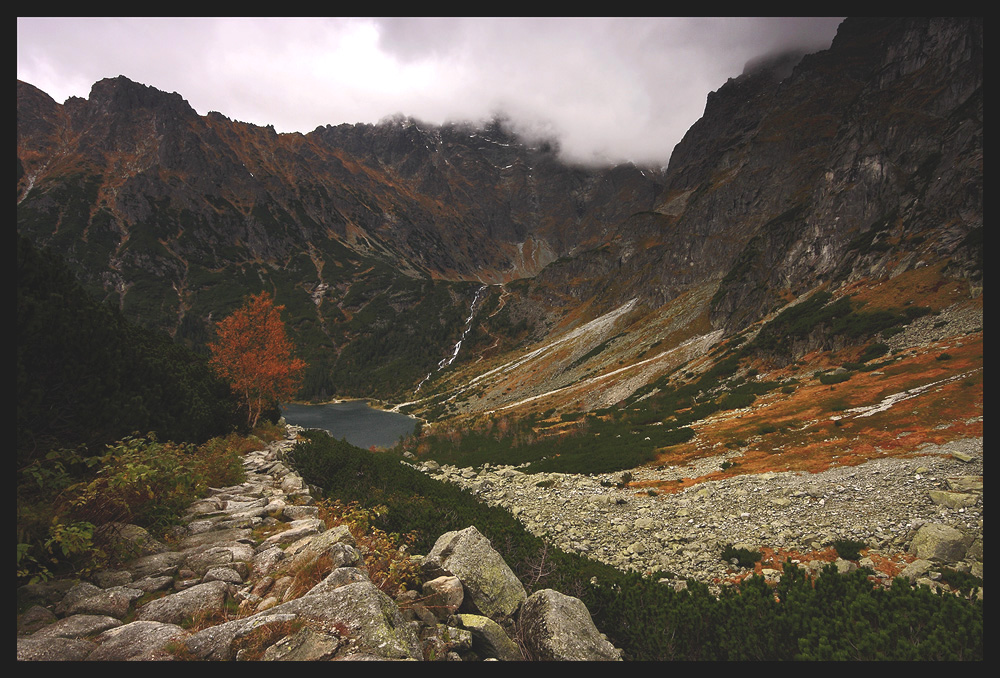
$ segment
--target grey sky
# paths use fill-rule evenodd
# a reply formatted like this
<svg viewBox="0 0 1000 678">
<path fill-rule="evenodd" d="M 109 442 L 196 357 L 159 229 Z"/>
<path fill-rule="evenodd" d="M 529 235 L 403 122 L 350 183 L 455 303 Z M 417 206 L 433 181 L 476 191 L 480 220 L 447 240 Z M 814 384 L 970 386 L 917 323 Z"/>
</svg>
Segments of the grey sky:
<svg viewBox="0 0 1000 678">
<path fill-rule="evenodd" d="M 451 120 L 482 120 L 502 111 L 524 128 L 556 135 L 569 159 L 666 163 L 675 144 L 702 114 L 707 94 L 739 74 L 747 60 L 787 47 L 828 48 L 840 18 L 765 18 L 318 18 L 310 19 L 168 18 L 19 18 L 17 22 L 17 77 L 45 91 L 60 103 L 70 96 L 87 97 L 94 81 L 118 75 L 181 95 L 202 115 L 213 109 L 233 119 L 274 127 L 280 132 L 308 132 L 320 125 L 377 121 L 396 112 L 436 124 Z"/>
</svg>

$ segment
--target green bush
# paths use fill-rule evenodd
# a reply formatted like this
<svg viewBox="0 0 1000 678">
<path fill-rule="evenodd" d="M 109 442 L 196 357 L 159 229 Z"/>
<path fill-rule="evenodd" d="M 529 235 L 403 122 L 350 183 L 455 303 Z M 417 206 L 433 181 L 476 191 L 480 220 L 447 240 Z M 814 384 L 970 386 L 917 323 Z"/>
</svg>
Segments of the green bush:
<svg viewBox="0 0 1000 678">
<path fill-rule="evenodd" d="M 863 363 L 882 356 L 889 352 L 889 346 L 882 342 L 874 342 L 867 346 L 859 358 L 859 362 Z"/>
<path fill-rule="evenodd" d="M 821 373 L 819 376 L 820 383 L 826 385 L 831 385 L 846 382 L 852 377 L 852 373 L 848 371 L 839 374 L 825 373 Z"/>
<path fill-rule="evenodd" d="M 969 573 L 957 571 L 951 568 L 943 568 L 941 572 L 941 579 L 951 587 L 952 589 L 964 594 L 968 594 L 978 588 L 983 586 L 983 579 Z"/>
<path fill-rule="evenodd" d="M 839 557 L 848 560 L 855 561 L 860 559 L 860 550 L 868 547 L 867 544 L 861 541 L 846 539 L 841 540 L 833 540 L 832 545 Z"/>
<path fill-rule="evenodd" d="M 59 573 L 95 567 L 114 554 L 106 551 L 98 537 L 100 527 L 110 521 L 137 524 L 159 534 L 178 521 L 186 507 L 210 486 L 230 486 L 246 480 L 240 455 L 256 445 L 250 439 L 234 435 L 209 441 L 198 448 L 189 444 L 161 443 L 151 436 L 127 438 L 107 447 L 102 455 L 85 456 L 71 450 L 52 450 L 42 459 L 37 459 L 19 473 L 17 491 L 18 578 L 26 581 L 44 579 Z"/>
<path fill-rule="evenodd" d="M 635 572 L 624 573 L 604 564 L 559 551 L 526 532 L 507 510 L 486 506 L 453 485 L 438 482 L 403 464 L 391 454 L 374 454 L 321 434 L 311 434 L 293 450 L 292 461 L 311 485 L 323 487 L 328 496 L 366 506 L 385 505 L 388 509 L 373 526 L 391 533 L 417 533 L 414 551 L 426 552 L 441 533 L 474 525 L 487 537 L 529 589 L 554 588 L 583 599 L 599 629 L 632 661 L 857 659 L 861 660 L 952 659 L 983 660 L 983 602 L 935 595 L 925 588 L 914 588 L 900 581 L 888 591 L 875 588 L 864 569 L 843 576 L 830 567 L 815 582 L 789 564 L 776 588 L 753 576 L 736 588 L 726 588 L 716 599 L 704 584 L 689 579 L 686 590 L 680 592 Z M 746 567 L 752 567 L 760 553 L 731 548 L 723 557 L 742 557 Z M 313 475 L 324 470 L 337 474 L 327 477 Z"/>
<path fill-rule="evenodd" d="M 97 477 L 68 488 L 70 515 L 76 519 L 90 522 L 98 525 L 110 522 L 121 522 L 162 529 L 178 518 L 191 501 L 207 488 L 206 477 L 200 467 L 193 446 L 159 442 L 153 437 L 137 437 L 125 439 L 107 448 L 98 461 Z"/>
<path fill-rule="evenodd" d="M 731 543 L 722 548 L 721 558 L 728 563 L 735 559 L 740 567 L 746 568 L 750 568 L 754 567 L 755 563 L 761 560 L 762 555 L 759 551 L 755 551 L 743 548 L 735 548 Z"/>
</svg>

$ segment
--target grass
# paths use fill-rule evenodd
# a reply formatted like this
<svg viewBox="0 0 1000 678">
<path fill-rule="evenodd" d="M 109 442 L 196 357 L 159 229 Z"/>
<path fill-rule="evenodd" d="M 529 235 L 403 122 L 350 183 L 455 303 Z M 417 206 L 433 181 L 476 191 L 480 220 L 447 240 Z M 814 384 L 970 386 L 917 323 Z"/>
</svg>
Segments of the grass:
<svg viewBox="0 0 1000 678">
<path fill-rule="evenodd" d="M 658 457 L 657 464 L 679 465 L 703 456 L 717 444 L 743 439 L 742 456 L 731 459 L 743 474 L 775 470 L 819 472 L 836 465 L 854 465 L 876 457 L 910 455 L 926 443 L 942 444 L 958 438 L 982 436 L 983 383 L 982 376 L 983 350 L 982 335 L 967 338 L 960 346 L 948 348 L 953 359 L 939 362 L 933 348 L 901 358 L 880 375 L 855 376 L 848 384 L 824 385 L 814 381 L 800 383 L 793 393 L 776 394 L 735 419 L 721 413 L 691 425 L 698 432 L 695 441 L 675 446 Z M 852 416 L 848 409 L 877 404 L 890 395 L 941 380 L 941 385 L 896 404 L 891 409 L 862 418 Z M 702 477 L 687 479 L 681 484 L 663 484 L 662 491 L 670 492 L 723 476 L 723 470 Z M 794 366 L 770 373 L 771 378 L 790 376 Z M 766 435 L 766 445 L 753 442 L 762 433 Z M 822 356 L 829 363 L 838 363 L 836 355 Z M 910 435 L 898 437 L 899 430 L 911 431 Z M 812 367 L 821 356 L 812 356 Z M 835 426 L 834 416 L 842 417 Z"/>
<path fill-rule="evenodd" d="M 87 457 L 71 450 L 57 451 L 19 471 L 17 493 L 18 529 L 18 579 L 25 583 L 102 566 L 129 555 L 119 553 L 115 542 L 101 538 L 100 525 L 111 522 L 128 522 L 147 528 L 159 539 L 178 521 L 183 510 L 209 487 L 222 487 L 238 484 L 245 479 L 240 456 L 247 451 L 263 447 L 263 440 L 278 434 L 274 425 L 260 428 L 253 436 L 232 435 L 213 439 L 199 446 L 162 443 L 151 437 L 129 438 L 107 447 L 102 455 Z"/>
</svg>

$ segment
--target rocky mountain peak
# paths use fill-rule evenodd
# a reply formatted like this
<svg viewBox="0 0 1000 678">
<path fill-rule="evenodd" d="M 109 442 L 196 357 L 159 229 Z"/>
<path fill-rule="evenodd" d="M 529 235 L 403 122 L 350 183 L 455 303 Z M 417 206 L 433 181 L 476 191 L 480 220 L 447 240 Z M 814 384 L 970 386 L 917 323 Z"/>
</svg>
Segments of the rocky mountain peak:
<svg viewBox="0 0 1000 678">
<path fill-rule="evenodd" d="M 150 86 L 137 83 L 121 75 L 114 78 L 108 78 L 98 81 L 93 85 L 88 99 L 91 105 L 104 112 L 124 114 L 140 110 L 148 110 L 177 115 L 196 115 L 195 111 L 181 95 L 175 92 L 167 93 Z"/>
<path fill-rule="evenodd" d="M 473 292 L 431 293 L 429 280 L 458 285 L 523 281 L 504 298 L 503 314 L 513 328 L 535 325 L 534 341 L 566 317 L 582 323 L 636 299 L 654 310 L 697 288 L 712 305 L 700 309 L 716 331 L 736 332 L 809 290 L 947 259 L 953 274 L 981 281 L 982 171 L 982 24 L 980 19 L 848 19 L 830 49 L 813 54 L 787 52 L 758 59 L 707 97 L 705 113 L 678 144 L 665 172 L 630 167 L 579 167 L 563 163 L 554 145 L 526 139 L 510 120 L 432 125 L 400 115 L 376 124 L 321 126 L 309 134 L 283 135 L 215 113 L 199 117 L 183 98 L 120 77 L 96 82 L 88 100 L 70 100 L 62 107 L 28 84 L 18 83 L 18 229 L 38 241 L 78 253 L 82 277 L 174 335 L 205 336 L 210 320 L 243 291 L 227 278 L 284 289 L 303 320 L 324 329 L 307 340 L 317 346 L 343 346 L 363 332 L 351 319 L 395 282 L 409 289 L 418 279 L 438 305 L 429 315 L 458 333 Z M 421 302 L 415 296 L 385 304 L 397 314 Z M 204 290 L 227 288 L 226 301 Z"/>
<path fill-rule="evenodd" d="M 801 49 L 793 49 L 760 56 L 748 61 L 743 68 L 742 76 L 746 76 L 764 72 L 770 75 L 774 80 L 779 82 L 790 75 L 795 67 L 799 64 L 808 51 Z"/>
</svg>

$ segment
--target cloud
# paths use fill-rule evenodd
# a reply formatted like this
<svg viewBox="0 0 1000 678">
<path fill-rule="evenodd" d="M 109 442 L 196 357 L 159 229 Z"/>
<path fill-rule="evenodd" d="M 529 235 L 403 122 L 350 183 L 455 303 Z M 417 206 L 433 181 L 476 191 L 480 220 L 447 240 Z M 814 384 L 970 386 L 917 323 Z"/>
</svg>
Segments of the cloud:
<svg viewBox="0 0 1000 678">
<path fill-rule="evenodd" d="M 564 18 L 542 19 L 417 18 L 399 19 L 38 19 L 22 18 L 18 20 L 18 76 L 62 102 L 68 96 L 87 96 L 94 81 L 120 74 L 147 85 L 182 94 L 200 114 L 214 109 L 232 118 L 263 125 L 273 124 L 279 132 L 308 132 L 318 125 L 377 121 L 397 112 L 436 124 L 451 120 L 483 120 L 503 110 L 521 127 L 558 134 L 562 151 L 569 159 L 666 163 L 674 146 L 702 113 L 707 94 L 739 74 L 748 59 L 789 46 L 828 47 L 840 19 L 720 18 Z"/>
</svg>

